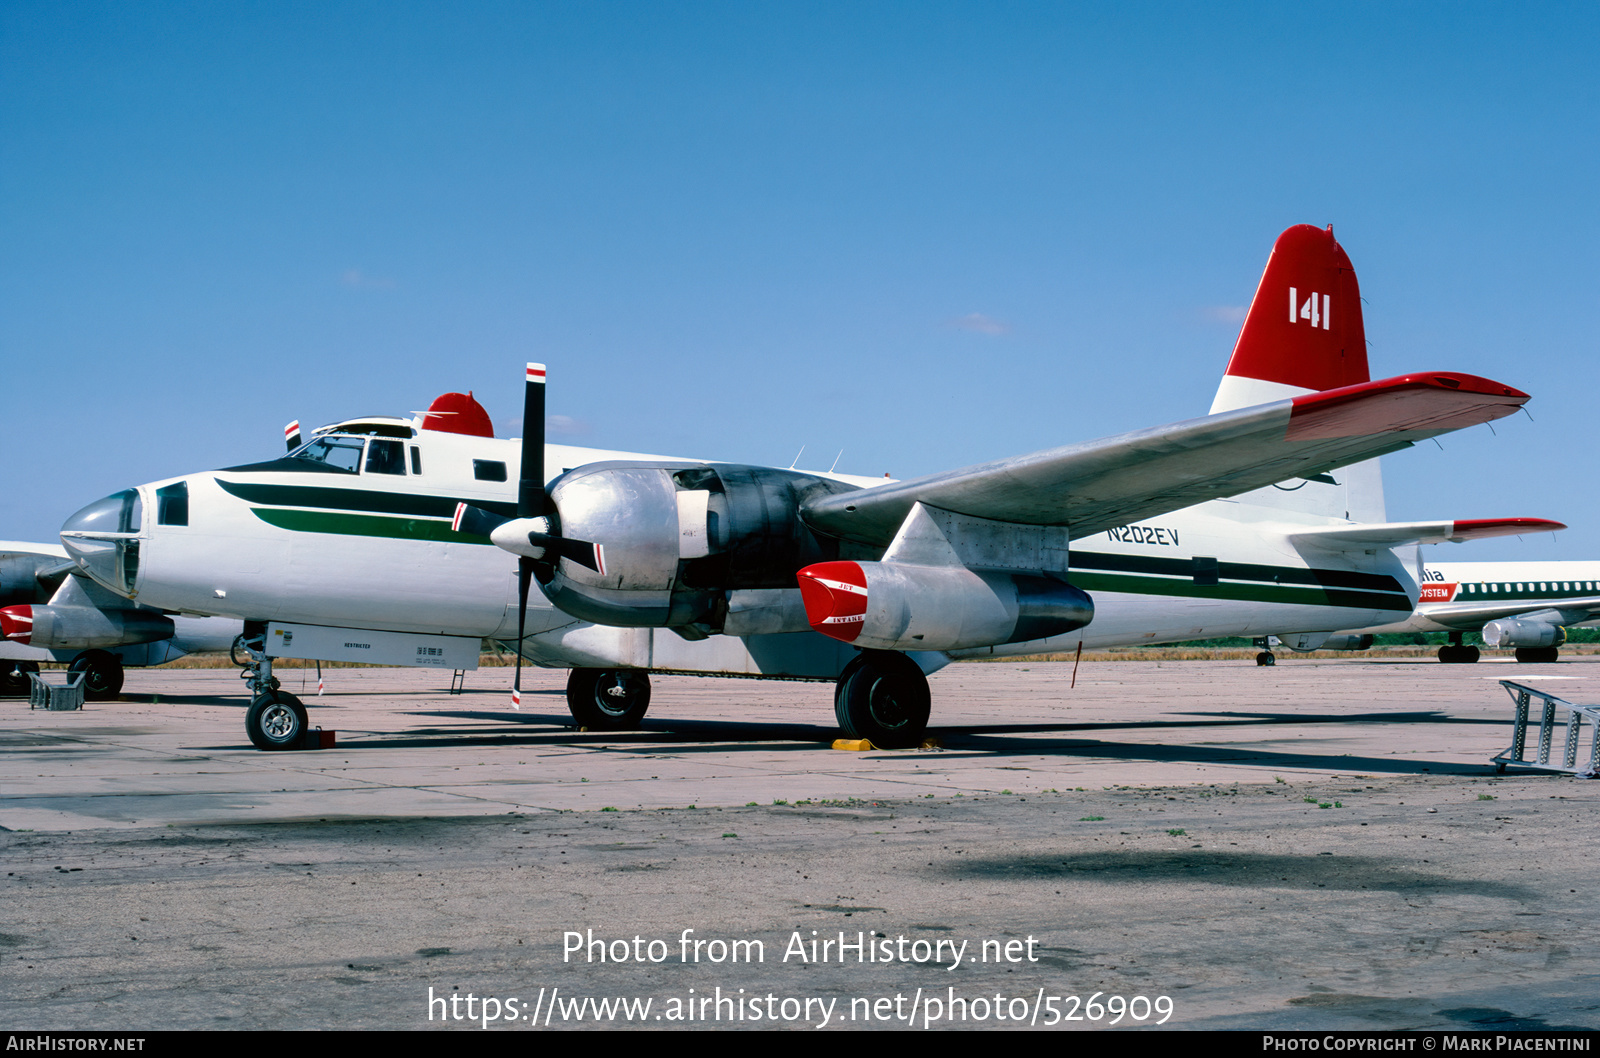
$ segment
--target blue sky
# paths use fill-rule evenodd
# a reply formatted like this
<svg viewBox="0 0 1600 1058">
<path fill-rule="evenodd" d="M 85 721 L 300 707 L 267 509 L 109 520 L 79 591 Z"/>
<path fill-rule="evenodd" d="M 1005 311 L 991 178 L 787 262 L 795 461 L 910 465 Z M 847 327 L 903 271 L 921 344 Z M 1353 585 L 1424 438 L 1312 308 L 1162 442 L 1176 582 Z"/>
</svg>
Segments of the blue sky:
<svg viewBox="0 0 1600 1058">
<path fill-rule="evenodd" d="M 132 483 L 276 454 L 284 423 L 414 411 L 445 390 L 475 390 L 504 436 L 516 434 L 522 362 L 550 364 L 550 410 L 572 424 L 564 442 L 788 466 L 804 444 L 803 466 L 903 477 L 1204 414 L 1273 239 L 1291 223 L 1332 224 L 1361 277 L 1374 376 L 1443 368 L 1485 375 L 1532 392 L 1531 413 L 1386 459 L 1391 518 L 1553 517 L 1574 526 L 1561 535 L 1431 549 L 1435 558 L 1600 558 L 1593 450 L 1600 310 L 1596 279 L 1600 7 L 1590 4 L 421 3 L 8 3 L 0 7 L 0 365 L 7 428 L 0 537 L 48 540 L 78 506 Z"/>
</svg>

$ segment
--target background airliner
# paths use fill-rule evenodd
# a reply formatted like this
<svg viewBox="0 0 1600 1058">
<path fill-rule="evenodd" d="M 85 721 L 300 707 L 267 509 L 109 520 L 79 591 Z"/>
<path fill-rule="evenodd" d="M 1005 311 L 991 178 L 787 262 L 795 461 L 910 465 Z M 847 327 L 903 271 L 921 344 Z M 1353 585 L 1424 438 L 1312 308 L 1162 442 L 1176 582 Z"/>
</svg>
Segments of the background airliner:
<svg viewBox="0 0 1600 1058">
<path fill-rule="evenodd" d="M 1469 663 L 1479 660 L 1478 647 L 1462 643 L 1465 634 L 1481 631 L 1486 646 L 1513 649 L 1518 662 L 1554 662 L 1569 627 L 1600 622 L 1600 562 L 1549 561 L 1545 562 L 1427 562 L 1422 571 L 1419 605 L 1407 620 L 1362 630 L 1371 633 L 1414 631 L 1451 633 L 1451 642 L 1438 650 L 1440 662 Z"/>
</svg>

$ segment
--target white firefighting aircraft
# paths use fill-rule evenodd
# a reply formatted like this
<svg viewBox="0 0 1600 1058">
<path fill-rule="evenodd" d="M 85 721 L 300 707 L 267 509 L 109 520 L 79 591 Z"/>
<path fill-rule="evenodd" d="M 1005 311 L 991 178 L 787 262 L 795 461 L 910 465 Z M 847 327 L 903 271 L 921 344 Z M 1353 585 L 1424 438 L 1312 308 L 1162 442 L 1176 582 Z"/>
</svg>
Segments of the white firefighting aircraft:
<svg viewBox="0 0 1600 1058">
<path fill-rule="evenodd" d="M 544 445 L 544 366 L 528 365 L 522 442 L 495 439 L 488 417 L 470 395 L 446 394 L 418 419 L 362 418 L 322 428 L 285 458 L 151 483 L 92 503 L 66 521 L 61 539 L 82 570 L 113 591 L 164 611 L 241 617 L 257 669 L 246 729 L 262 749 L 297 746 L 308 720 L 299 700 L 270 688 L 271 657 L 316 657 L 474 667 L 482 636 L 519 644 L 519 659 L 569 669 L 568 706 L 582 727 L 636 726 L 648 705 L 650 672 L 834 681 L 837 719 L 845 734 L 892 747 L 920 742 L 931 709 L 926 675 L 956 659 L 1229 635 L 1310 634 L 1380 624 L 1412 612 L 1419 587 L 1394 547 L 1538 529 L 1531 520 L 1386 524 L 1376 457 L 1517 411 L 1529 396 L 1495 381 L 1447 371 L 1369 380 L 1356 274 L 1331 231 L 1297 225 L 1278 238 L 1209 416 L 915 479 L 895 481 Z"/>
<path fill-rule="evenodd" d="M 1568 627 L 1600 622 L 1600 562 L 1588 561 L 1425 563 L 1422 570 L 1420 597 L 1416 612 L 1406 620 L 1362 631 L 1367 632 L 1448 632 L 1451 641 L 1438 649 L 1441 663 L 1471 663 L 1480 660 L 1478 647 L 1462 643 L 1465 634 L 1480 631 L 1487 646 L 1513 649 L 1518 662 L 1555 662 Z"/>
<path fill-rule="evenodd" d="M 111 593 L 82 574 L 60 544 L 0 542 L 0 696 L 27 695 L 29 687 L 27 673 L 38 671 L 39 662 L 67 662 L 70 672 L 86 672 L 84 690 L 89 700 L 115 699 L 124 683 L 123 667 L 157 666 L 196 651 L 226 651 L 243 629 L 241 621 L 215 617 L 169 616 Z"/>
</svg>

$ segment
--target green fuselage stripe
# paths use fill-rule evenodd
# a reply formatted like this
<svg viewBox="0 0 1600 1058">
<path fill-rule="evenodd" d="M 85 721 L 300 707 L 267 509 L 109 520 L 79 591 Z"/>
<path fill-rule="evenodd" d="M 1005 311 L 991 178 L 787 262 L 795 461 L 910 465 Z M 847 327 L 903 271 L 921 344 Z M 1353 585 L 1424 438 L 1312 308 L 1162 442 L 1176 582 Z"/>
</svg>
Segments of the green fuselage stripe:
<svg viewBox="0 0 1600 1058">
<path fill-rule="evenodd" d="M 369 515 L 258 507 L 251 510 L 257 517 L 270 524 L 290 531 L 445 542 L 480 545 L 492 545 L 489 537 L 453 531 L 450 522 L 423 519 L 397 518 Z"/>
<path fill-rule="evenodd" d="M 1411 613 L 1413 608 L 1408 596 L 1346 589 L 1288 586 L 1265 583 L 1220 583 L 1213 585 L 1199 585 L 1190 580 L 1075 570 L 1068 575 L 1072 584 L 1087 592 L 1111 592 L 1202 599 L 1219 599 L 1263 602 L 1290 605 L 1332 606 L 1359 609 L 1372 609 Z"/>
</svg>

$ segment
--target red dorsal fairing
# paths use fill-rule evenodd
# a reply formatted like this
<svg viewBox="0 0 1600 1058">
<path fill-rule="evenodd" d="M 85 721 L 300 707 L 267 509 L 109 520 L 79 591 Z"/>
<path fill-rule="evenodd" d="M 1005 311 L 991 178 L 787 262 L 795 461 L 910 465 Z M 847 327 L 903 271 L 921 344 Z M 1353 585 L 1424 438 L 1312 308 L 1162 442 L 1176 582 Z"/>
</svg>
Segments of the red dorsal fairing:
<svg viewBox="0 0 1600 1058">
<path fill-rule="evenodd" d="M 429 407 L 421 424 L 421 429 L 491 438 L 495 435 L 488 412 L 469 393 L 446 393 L 435 399 Z"/>
</svg>

